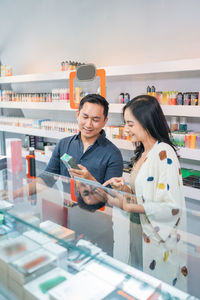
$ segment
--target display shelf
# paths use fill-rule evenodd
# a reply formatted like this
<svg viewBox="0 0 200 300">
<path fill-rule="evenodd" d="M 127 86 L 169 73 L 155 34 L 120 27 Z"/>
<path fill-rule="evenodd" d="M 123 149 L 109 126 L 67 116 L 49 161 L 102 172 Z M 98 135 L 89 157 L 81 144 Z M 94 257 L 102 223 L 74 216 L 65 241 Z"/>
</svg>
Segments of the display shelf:
<svg viewBox="0 0 200 300">
<path fill-rule="evenodd" d="M 62 101 L 44 102 L 0 102 L 0 108 L 21 109 L 28 109 L 43 110 L 72 111 L 73 111 L 70 107 L 69 102 L 64 101 L 60 100 Z M 175 116 L 196 117 L 200 117 L 200 105 L 198 106 L 190 106 L 168 105 L 161 105 L 164 114 L 168 116 Z M 110 103 L 109 106 L 109 113 L 122 113 L 122 111 L 124 104 Z"/>
<path fill-rule="evenodd" d="M 184 191 L 184 196 L 188 198 L 198 200 L 200 201 L 200 189 L 195 188 L 187 186 L 182 187 L 185 189 L 183 189 Z"/>
<path fill-rule="evenodd" d="M 62 111 L 66 110 L 67 111 L 75 111 L 70 108 L 70 106 L 69 102 L 64 101 L 60 100 L 61 101 L 45 102 L 0 102 L 0 108 L 20 109 L 26 109 L 45 110 Z M 121 113 L 123 108 L 124 104 L 116 104 L 110 103 L 109 106 L 109 112 L 112 113 Z"/>
<path fill-rule="evenodd" d="M 43 163 L 48 163 L 51 156 L 49 156 L 45 154 L 43 154 L 39 151 L 35 150 L 35 157 L 36 161 L 45 162 Z M 29 151 L 23 148 L 22 151 L 22 157 L 26 158 L 25 157 L 29 154 Z"/>
<path fill-rule="evenodd" d="M 168 116 L 177 116 L 194 117 L 200 117 L 200 105 L 196 106 L 178 105 L 163 105 L 161 106 L 164 114 Z"/>
<path fill-rule="evenodd" d="M 181 158 L 187 159 L 196 160 L 200 161 L 200 149 L 196 149 L 184 148 L 179 148 L 178 153 L 179 154 Z"/>
<path fill-rule="evenodd" d="M 0 130 L 3 131 L 16 133 L 23 134 L 38 136 L 43 137 L 58 139 L 61 139 L 67 136 L 74 135 L 64 132 L 54 131 L 38 129 L 34 128 L 28 128 L 13 126 L 9 126 L 1 125 L 1 126 Z"/>
<path fill-rule="evenodd" d="M 159 76 L 163 77 L 163 74 L 167 79 L 170 72 L 174 76 L 180 76 L 180 74 L 184 74 L 184 76 L 193 76 L 200 75 L 200 59 L 187 59 L 185 60 L 167 61 L 148 64 L 123 65 L 117 66 L 110 66 L 104 67 L 106 74 L 107 78 L 112 77 L 130 76 L 134 76 L 138 77 L 140 75 L 146 75 L 144 76 L 156 74 Z M 59 72 L 45 73 L 38 73 L 21 75 L 9 76 L 0 78 L 0 84 L 15 83 L 32 82 L 45 81 L 64 80 L 69 79 L 69 71 L 57 71 Z"/>
<path fill-rule="evenodd" d="M 129 77 L 129 76 L 138 78 L 138 77 L 157 74 L 159 78 L 167 78 L 173 76 L 179 76 L 183 75 L 185 78 L 186 74 L 188 76 L 200 76 L 200 59 L 186 59 L 184 60 L 167 61 L 148 64 L 125 65 L 117 66 L 115 66 L 105 67 L 107 77 L 125 77 L 123 76 Z"/>
<path fill-rule="evenodd" d="M 45 130 L 33 128 L 26 128 L 22 127 L 12 126 L 1 125 L 1 126 L 0 130 L 3 131 L 16 133 L 23 134 L 38 136 L 56 139 L 61 139 L 68 136 L 72 136 L 74 134 L 63 132 L 53 131 L 49 130 Z M 189 159 L 194 160 L 200 160 L 200 149 L 180 148 L 179 148 L 178 152 L 181 158 Z M 121 149 L 132 150 L 134 149 L 132 144 L 130 141 L 119 139 L 113 139 L 108 137 L 109 140 L 114 143 L 117 147 Z"/>
<path fill-rule="evenodd" d="M 33 128 L 26 128 L 22 127 L 12 126 L 1 125 L 1 126 L 0 130 L 3 131 L 15 133 L 31 135 L 44 137 L 48 138 L 59 139 L 57 140 L 64 138 L 68 136 L 72 136 L 73 134 L 65 132 L 61 132 L 55 131 L 45 130 Z M 107 138 L 120 149 L 133 150 L 133 146 L 131 142 L 126 140 L 114 139 Z"/>
<path fill-rule="evenodd" d="M 52 111 L 59 110 L 63 111 L 66 110 L 71 110 L 69 103 L 70 102 L 62 101 L 55 101 L 51 102 L 0 102 L 0 108 L 4 108 L 21 109 L 27 109 L 46 110 L 54 110 Z"/>
<path fill-rule="evenodd" d="M 10 76 L 0 77 L 0 84 L 17 83 L 34 82 L 38 82 L 38 81 L 42 82 L 47 81 L 52 81 L 65 80 L 69 79 L 69 71 L 58 71 L 60 72 L 44 73 L 39 73 L 29 74 Z"/>
</svg>

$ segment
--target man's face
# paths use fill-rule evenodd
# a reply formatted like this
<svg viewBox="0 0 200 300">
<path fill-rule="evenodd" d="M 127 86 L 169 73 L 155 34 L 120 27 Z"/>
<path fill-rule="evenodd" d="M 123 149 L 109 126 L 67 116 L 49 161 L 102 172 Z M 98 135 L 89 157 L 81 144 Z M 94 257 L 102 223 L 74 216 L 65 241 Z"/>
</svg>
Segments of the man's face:
<svg viewBox="0 0 200 300">
<path fill-rule="evenodd" d="M 97 204 L 101 202 L 102 202 L 102 196 L 97 193 L 92 187 L 92 186 L 80 183 L 79 184 L 78 189 L 84 201 L 87 205 L 92 205 Z"/>
<path fill-rule="evenodd" d="M 93 138 L 98 137 L 99 134 L 102 129 L 105 125 L 107 121 L 107 117 L 105 120 L 104 113 L 104 108 L 102 105 L 86 102 L 83 106 L 81 110 L 77 112 L 77 117 L 79 129 L 81 133 L 82 137 L 89 138 Z"/>
</svg>

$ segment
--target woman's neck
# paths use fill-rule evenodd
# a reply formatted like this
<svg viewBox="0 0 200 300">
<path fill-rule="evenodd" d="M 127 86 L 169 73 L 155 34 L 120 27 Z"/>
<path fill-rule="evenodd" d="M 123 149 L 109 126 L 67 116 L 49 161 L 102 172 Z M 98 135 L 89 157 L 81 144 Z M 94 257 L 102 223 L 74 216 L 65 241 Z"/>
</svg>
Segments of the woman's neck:
<svg viewBox="0 0 200 300">
<path fill-rule="evenodd" d="M 153 147 L 155 144 L 157 140 L 152 137 L 149 137 L 143 142 L 142 143 L 144 147 L 144 153 L 148 153 Z"/>
</svg>

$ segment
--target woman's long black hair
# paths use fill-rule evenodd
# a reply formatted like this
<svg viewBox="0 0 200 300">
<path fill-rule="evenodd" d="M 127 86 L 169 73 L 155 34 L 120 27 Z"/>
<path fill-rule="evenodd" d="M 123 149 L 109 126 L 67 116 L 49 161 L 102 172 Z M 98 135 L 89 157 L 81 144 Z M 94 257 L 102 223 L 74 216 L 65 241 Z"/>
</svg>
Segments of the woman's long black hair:
<svg viewBox="0 0 200 300">
<path fill-rule="evenodd" d="M 164 142 L 168 144 L 176 151 L 176 149 L 170 139 L 170 135 L 171 133 L 165 117 L 158 101 L 155 97 L 147 95 L 141 95 L 134 98 L 123 107 L 123 117 L 126 110 L 128 108 L 130 109 L 133 115 L 138 121 L 145 130 L 154 138 L 160 142 Z M 135 161 L 137 161 L 141 155 L 144 150 L 144 146 L 141 142 L 136 148 L 135 152 L 136 158 L 135 156 Z"/>
</svg>

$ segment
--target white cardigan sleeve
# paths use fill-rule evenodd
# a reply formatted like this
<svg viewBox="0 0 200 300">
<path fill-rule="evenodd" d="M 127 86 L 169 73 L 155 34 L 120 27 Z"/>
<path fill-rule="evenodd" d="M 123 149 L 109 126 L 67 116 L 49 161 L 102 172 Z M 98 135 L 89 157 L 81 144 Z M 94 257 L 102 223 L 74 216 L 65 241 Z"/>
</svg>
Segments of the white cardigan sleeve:
<svg viewBox="0 0 200 300">
<path fill-rule="evenodd" d="M 162 143 L 162 147 L 157 148 L 160 150 L 154 153 L 154 157 L 149 166 L 147 176 L 144 180 L 143 191 L 142 196 L 143 200 L 143 204 L 145 211 L 146 216 L 155 231 L 160 235 L 161 239 L 166 240 L 172 230 L 178 226 L 180 222 L 181 218 L 182 210 L 184 201 L 182 187 L 182 180 L 180 168 L 179 164 L 178 159 L 174 151 L 171 147 L 167 145 Z"/>
</svg>

